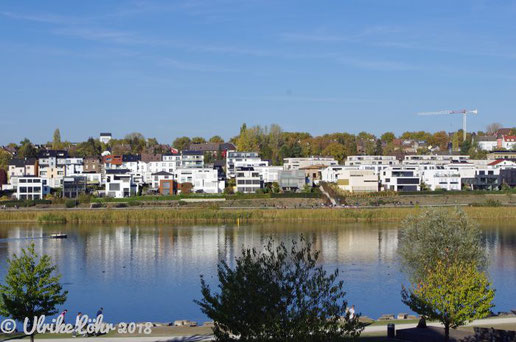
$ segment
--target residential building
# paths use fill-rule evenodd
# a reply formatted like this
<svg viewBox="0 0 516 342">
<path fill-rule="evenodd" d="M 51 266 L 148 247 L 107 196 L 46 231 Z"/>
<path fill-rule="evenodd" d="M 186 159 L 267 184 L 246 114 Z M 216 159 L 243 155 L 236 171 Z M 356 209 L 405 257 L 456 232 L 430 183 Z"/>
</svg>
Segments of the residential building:
<svg viewBox="0 0 516 342">
<path fill-rule="evenodd" d="M 175 174 L 164 171 L 160 171 L 152 174 L 152 179 L 151 188 L 157 191 L 160 187 L 161 182 L 164 181 L 174 180 L 174 175 Z"/>
<path fill-rule="evenodd" d="M 279 173 L 283 170 L 283 166 L 255 166 L 254 169 L 260 173 L 261 181 L 262 179 L 263 184 L 279 182 Z"/>
<path fill-rule="evenodd" d="M 302 170 L 282 170 L 279 175 L 279 185 L 282 190 L 293 191 L 302 190 L 307 183 L 306 182 L 305 172 Z"/>
<path fill-rule="evenodd" d="M 516 136 L 512 135 L 504 135 L 502 139 L 501 145 L 502 145 L 501 147 L 507 150 L 515 150 L 516 152 Z"/>
<path fill-rule="evenodd" d="M 147 163 L 141 161 L 140 155 L 122 155 L 122 166 L 120 166 L 124 169 L 128 169 L 133 177 L 133 180 L 136 184 L 141 185 L 144 183 L 144 180 L 147 169 Z"/>
<path fill-rule="evenodd" d="M 127 197 L 135 195 L 138 191 L 138 185 L 133 182 L 133 178 L 129 171 L 130 170 L 118 169 L 112 169 L 106 170 L 105 191 L 105 195 L 109 197 L 120 198 Z"/>
<path fill-rule="evenodd" d="M 162 195 L 172 195 L 176 194 L 177 190 L 177 184 L 174 180 L 170 179 L 161 179 L 159 185 L 158 192 Z"/>
<path fill-rule="evenodd" d="M 77 198 L 81 194 L 86 193 L 87 189 L 87 177 L 83 176 L 71 176 L 73 177 L 66 176 L 63 180 L 63 197 L 68 198 Z"/>
<path fill-rule="evenodd" d="M 504 184 L 512 188 L 516 187 L 516 168 L 513 168 L 509 169 L 502 169 L 500 170 L 499 179 L 499 183 L 501 187 Z"/>
<path fill-rule="evenodd" d="M 199 151 L 203 153 L 210 153 L 214 155 L 220 154 L 221 158 L 226 158 L 227 151 L 233 151 L 237 148 L 231 143 L 213 143 L 207 142 L 209 143 L 201 143 L 195 144 L 193 143 L 189 145 L 189 151 Z"/>
<path fill-rule="evenodd" d="M 39 159 L 35 158 L 15 159 L 10 160 L 8 164 L 7 176 L 10 183 L 13 187 L 17 187 L 18 179 L 19 177 L 28 176 L 38 176 L 39 171 L 38 164 L 38 160 Z"/>
<path fill-rule="evenodd" d="M 123 160 L 123 156 L 121 155 L 112 155 L 111 154 L 103 156 L 102 161 L 105 170 L 114 169 L 122 169 Z"/>
<path fill-rule="evenodd" d="M 385 191 L 389 190 L 398 192 L 405 191 L 420 191 L 420 183 L 421 181 L 418 168 L 414 167 L 390 167 L 383 170 L 380 175 L 381 189 Z"/>
<path fill-rule="evenodd" d="M 199 151 L 182 151 L 181 156 L 181 168 L 204 168 L 204 156 L 203 152 Z"/>
<path fill-rule="evenodd" d="M 433 169 L 425 170 L 421 171 L 422 182 L 427 186 L 429 190 L 434 191 L 440 189 L 450 191 L 461 191 L 461 176 L 459 172 L 455 170 L 447 169 L 440 167 Z"/>
<path fill-rule="evenodd" d="M 83 158 L 71 158 L 69 157 L 64 159 L 65 172 L 65 176 L 70 176 L 82 174 L 84 171 L 84 162 Z"/>
<path fill-rule="evenodd" d="M 308 182 L 311 185 L 318 184 L 321 179 L 321 171 L 327 167 L 328 166 L 316 165 L 311 165 L 313 166 L 308 166 L 299 168 L 299 170 L 301 170 L 305 172 L 305 178 Z"/>
<path fill-rule="evenodd" d="M 101 143 L 108 144 L 112 139 L 112 134 L 110 133 L 100 133 L 99 140 Z"/>
<path fill-rule="evenodd" d="M 263 162 L 259 156 L 257 152 L 242 152 L 228 151 L 226 161 L 226 174 L 227 178 L 235 178 L 235 173 L 236 163 L 239 163 L 240 167 L 267 166 L 269 164 L 263 165 Z"/>
<path fill-rule="evenodd" d="M 100 159 L 97 157 L 88 157 L 83 159 L 83 173 L 101 173 L 102 171 L 102 166 Z"/>
<path fill-rule="evenodd" d="M 344 170 L 348 170 L 352 169 L 357 171 L 358 167 L 353 167 L 341 165 L 335 165 L 333 166 L 329 166 L 321 171 L 321 180 L 324 182 L 332 183 L 336 183 L 340 173 L 344 171 Z"/>
<path fill-rule="evenodd" d="M 316 157 L 296 158 L 285 158 L 283 161 L 283 166 L 284 170 L 300 170 L 298 169 L 314 166 L 318 166 L 322 168 L 333 165 L 338 165 L 338 162 L 334 158 L 330 157 L 322 157 L 314 156 Z"/>
<path fill-rule="evenodd" d="M 495 150 L 500 147 L 501 143 L 497 137 L 495 136 L 476 136 L 475 141 L 478 145 L 481 150 L 487 151 L 491 151 Z"/>
<path fill-rule="evenodd" d="M 462 182 L 463 186 L 468 188 L 472 190 L 495 190 L 499 188 L 501 184 L 500 182 L 501 180 L 499 176 L 501 169 L 476 169 L 475 172 L 474 177 L 468 178 L 462 178 Z"/>
<path fill-rule="evenodd" d="M 43 199 L 46 194 L 50 193 L 50 188 L 46 185 L 46 181 L 40 177 L 30 176 L 23 176 L 18 178 L 18 186 L 16 190 L 15 197 L 19 200 L 36 200 Z"/>
<path fill-rule="evenodd" d="M 371 165 L 387 165 L 391 166 L 400 164 L 395 156 L 391 156 L 369 155 L 356 155 L 354 156 L 349 156 L 346 158 L 345 165 L 348 166 Z"/>
<path fill-rule="evenodd" d="M 342 190 L 352 192 L 376 192 L 379 190 L 378 183 L 378 176 L 371 170 L 351 170 L 342 170 L 338 173 L 337 184 Z"/>
<path fill-rule="evenodd" d="M 174 173 L 178 169 L 181 167 L 181 156 L 174 154 L 163 154 L 160 161 L 151 161 L 147 162 L 147 166 L 145 176 L 145 183 L 150 184 L 152 183 L 152 174 L 162 172 Z"/>
<path fill-rule="evenodd" d="M 488 164 L 488 167 L 493 168 L 501 168 L 505 169 L 510 168 L 516 168 L 516 160 L 498 159 Z"/>
<path fill-rule="evenodd" d="M 252 167 L 236 167 L 236 173 L 235 177 L 236 181 L 236 191 L 242 193 L 255 193 L 259 188 L 260 190 L 263 186 L 261 178 L 260 173 Z"/>
<path fill-rule="evenodd" d="M 404 165 L 423 165 L 427 164 L 432 165 L 443 165 L 453 163 L 466 163 L 470 160 L 468 155 L 449 155 L 431 154 L 429 155 L 406 155 L 401 163 Z"/>
<path fill-rule="evenodd" d="M 63 178 L 66 174 L 66 160 L 68 156 L 67 152 L 63 150 L 47 150 L 40 153 L 38 161 L 38 165 L 39 177 L 46 179 L 48 186 L 52 188 L 58 188 L 62 187 Z"/>
<path fill-rule="evenodd" d="M 184 168 L 178 169 L 174 172 L 174 178 L 178 184 L 191 183 L 193 187 L 192 191 L 200 193 L 219 193 L 223 192 L 224 188 L 224 181 L 219 181 L 218 175 L 218 171 L 216 169 L 204 168 Z"/>
<path fill-rule="evenodd" d="M 516 160 L 516 151 L 493 151 L 488 154 L 487 159 L 490 160 L 505 159 Z"/>
</svg>

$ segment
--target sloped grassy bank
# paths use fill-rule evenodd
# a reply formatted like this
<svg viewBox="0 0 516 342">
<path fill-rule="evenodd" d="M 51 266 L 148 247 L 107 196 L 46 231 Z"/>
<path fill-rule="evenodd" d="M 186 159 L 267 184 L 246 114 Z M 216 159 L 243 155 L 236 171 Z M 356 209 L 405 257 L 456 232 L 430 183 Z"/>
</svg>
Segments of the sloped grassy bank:
<svg viewBox="0 0 516 342">
<path fill-rule="evenodd" d="M 51 223 L 148 223 L 152 222 L 161 223 L 235 223 L 258 222 L 275 222 L 280 221 L 285 222 L 308 221 L 318 222 L 359 221 L 399 221 L 421 209 L 417 208 L 389 208 L 367 209 L 214 209 L 192 208 L 155 208 L 151 209 L 108 209 L 76 210 L 72 209 L 47 211 L 35 210 L 0 211 L 0 222 L 28 222 Z M 516 207 L 465 207 L 464 211 L 473 219 L 482 220 L 516 220 Z"/>
</svg>

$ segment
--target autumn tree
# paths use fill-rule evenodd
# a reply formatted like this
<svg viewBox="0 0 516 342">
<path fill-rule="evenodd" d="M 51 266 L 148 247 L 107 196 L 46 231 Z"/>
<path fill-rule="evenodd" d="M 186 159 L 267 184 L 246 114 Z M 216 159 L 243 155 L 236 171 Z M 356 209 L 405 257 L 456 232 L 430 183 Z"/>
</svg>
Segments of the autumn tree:
<svg viewBox="0 0 516 342">
<path fill-rule="evenodd" d="M 12 155 L 8 152 L 0 148 L 0 169 L 8 170 L 8 164 L 11 159 L 12 159 Z"/>
<path fill-rule="evenodd" d="M 485 273 L 478 270 L 475 264 L 458 260 L 451 259 L 439 261 L 432 266 L 426 268 L 426 274 L 423 280 L 412 285 L 410 289 L 402 288 L 402 301 L 413 311 L 433 320 L 437 320 L 444 325 L 445 333 L 444 341 L 449 341 L 449 328 L 454 329 L 476 319 L 484 318 L 488 316 L 493 305 L 494 291 Z"/>
<path fill-rule="evenodd" d="M 219 135 L 214 135 L 216 136 L 212 136 L 209 140 L 210 143 L 222 143 L 224 142 L 224 138 L 223 140 Z"/>
<path fill-rule="evenodd" d="M 193 144 L 197 144 L 206 143 L 206 142 L 205 138 L 201 137 L 194 137 L 191 139 L 191 143 Z"/>
<path fill-rule="evenodd" d="M 475 265 L 482 271 L 487 265 L 486 252 L 481 242 L 481 232 L 477 225 L 460 209 L 451 210 L 445 209 L 428 209 L 417 215 L 411 215 L 403 221 L 398 250 L 402 267 L 412 281 L 416 283 L 425 277 L 428 267 L 433 268 L 439 263 L 448 260 L 457 260 Z"/>
<path fill-rule="evenodd" d="M 324 156 L 330 156 L 334 158 L 336 160 L 340 162 L 344 161 L 344 160 L 347 156 L 346 157 L 346 152 L 344 146 L 340 144 L 335 142 L 336 143 L 332 143 L 325 148 L 322 152 L 323 157 Z"/>
<path fill-rule="evenodd" d="M 57 269 L 52 263 L 48 255 L 38 256 L 35 251 L 34 242 L 28 248 L 23 249 L 20 256 L 15 254 L 7 260 L 8 268 L 4 283 L 0 284 L 0 315 L 11 318 L 15 320 L 23 322 L 25 318 L 33 319 L 33 317 L 45 315 L 49 316 L 57 313 L 57 306 L 64 304 L 66 300 L 68 291 L 64 291 L 60 283 L 61 275 L 56 273 Z M 34 341 L 34 334 L 31 334 L 31 341 Z"/>
<path fill-rule="evenodd" d="M 392 132 L 384 132 L 386 133 L 382 134 L 380 140 L 385 143 L 390 143 L 396 138 L 394 133 Z"/>
<path fill-rule="evenodd" d="M 20 146 L 18 149 L 16 154 L 17 158 L 32 158 L 37 156 L 37 150 L 34 146 L 29 139 L 25 138 L 24 140 L 20 142 Z"/>
<path fill-rule="evenodd" d="M 191 141 L 189 137 L 184 136 L 182 137 L 176 138 L 172 144 L 174 148 L 180 151 L 184 150 L 188 150 L 190 145 Z"/>
</svg>

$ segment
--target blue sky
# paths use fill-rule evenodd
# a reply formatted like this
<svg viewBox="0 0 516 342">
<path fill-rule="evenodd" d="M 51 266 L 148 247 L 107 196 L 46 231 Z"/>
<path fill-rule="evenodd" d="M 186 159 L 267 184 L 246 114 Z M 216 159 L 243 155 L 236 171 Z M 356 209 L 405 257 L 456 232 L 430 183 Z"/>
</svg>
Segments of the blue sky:
<svg viewBox="0 0 516 342">
<path fill-rule="evenodd" d="M 0 2 L 0 145 L 28 137 L 36 143 L 50 141 L 54 128 L 60 128 L 63 139 L 78 141 L 108 130 L 117 138 L 135 130 L 166 143 L 181 135 L 208 137 L 218 133 L 226 138 L 236 135 L 241 124 L 280 124 L 286 131 L 308 131 L 314 135 L 330 132 L 358 132 L 364 130 L 377 134 L 388 130 L 400 133 L 406 130 L 454 130 L 461 127 L 461 116 L 416 117 L 415 112 L 478 107 L 479 115 L 468 120 L 469 128 L 478 130 L 493 122 L 516 127 L 516 1 L 408 1 L 388 0 L 332 1 L 212 0 L 166 1 L 16 1 Z"/>
</svg>

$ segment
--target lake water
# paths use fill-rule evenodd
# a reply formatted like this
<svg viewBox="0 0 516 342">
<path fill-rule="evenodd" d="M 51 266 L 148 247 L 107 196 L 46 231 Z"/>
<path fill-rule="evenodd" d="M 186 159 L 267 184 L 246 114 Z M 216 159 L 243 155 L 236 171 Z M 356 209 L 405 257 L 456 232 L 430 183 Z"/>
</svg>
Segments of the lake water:
<svg viewBox="0 0 516 342">
<path fill-rule="evenodd" d="M 362 314 L 375 318 L 385 313 L 409 312 L 400 300 L 400 285 L 406 281 L 397 261 L 398 226 L 390 224 L 363 224 L 351 223 L 326 225 L 308 224 L 282 224 L 233 225 L 174 226 L 170 225 L 150 226 L 94 226 L 88 225 L 48 226 L 13 224 L 0 224 L 0 280 L 6 275 L 7 257 L 27 246 L 31 241 L 35 242 L 37 252 L 49 254 L 63 275 L 62 281 L 69 294 L 65 307 L 74 317 L 77 310 L 92 316 L 101 305 L 108 321 L 170 321 L 178 319 L 189 319 L 201 322 L 207 320 L 192 300 L 200 298 L 199 274 L 204 274 L 209 283 L 216 284 L 216 266 L 220 259 L 230 261 L 241 253 L 242 246 L 261 247 L 269 236 L 287 242 L 303 234 L 313 241 L 321 253 L 320 262 L 329 269 L 340 268 L 349 303 L 354 304 Z M 496 288 L 495 311 L 505 311 L 516 308 L 515 290 L 516 278 L 516 223 L 482 226 L 490 261 L 489 274 Z M 68 233 L 68 239 L 57 240 L 40 237 L 56 232 Z"/>
</svg>

